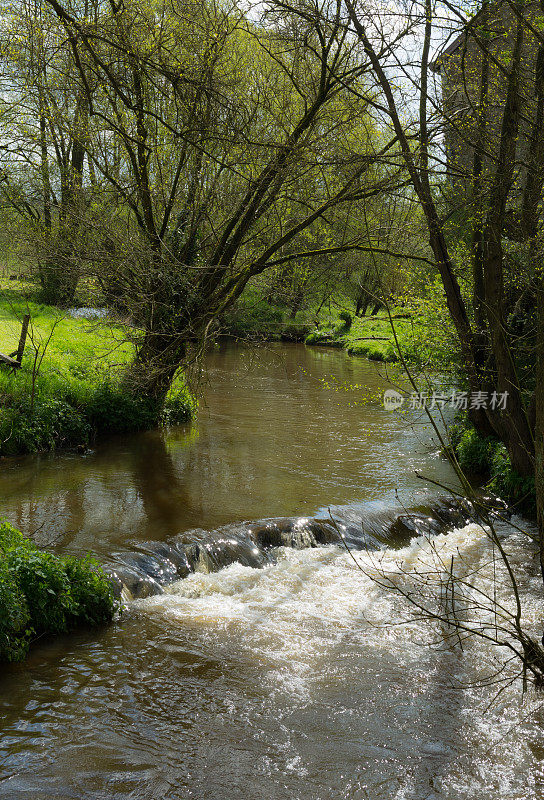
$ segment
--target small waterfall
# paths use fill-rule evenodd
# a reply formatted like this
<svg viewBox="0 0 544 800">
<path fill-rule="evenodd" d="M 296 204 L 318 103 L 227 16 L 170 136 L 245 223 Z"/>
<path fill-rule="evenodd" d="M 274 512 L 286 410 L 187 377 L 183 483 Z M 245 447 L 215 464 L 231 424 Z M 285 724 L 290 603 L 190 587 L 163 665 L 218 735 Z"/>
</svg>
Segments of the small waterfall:
<svg viewBox="0 0 544 800">
<path fill-rule="evenodd" d="M 455 501 L 449 499 L 437 501 L 434 505 L 405 510 L 379 503 L 369 503 L 364 506 L 335 508 L 327 511 L 327 516 L 312 518 L 302 517 L 265 519 L 226 525 L 214 531 L 196 529 L 184 533 L 167 542 L 147 542 L 130 551 L 126 550 L 113 553 L 105 568 L 111 579 L 117 596 L 126 602 L 163 593 L 167 585 L 185 578 L 192 573 L 214 573 L 233 563 L 257 569 L 274 562 L 278 548 L 290 548 L 298 550 L 326 545 L 334 545 L 356 550 L 370 550 L 397 549 L 405 546 L 416 537 L 443 534 L 450 530 L 478 521 L 478 514 L 469 500 Z"/>
</svg>

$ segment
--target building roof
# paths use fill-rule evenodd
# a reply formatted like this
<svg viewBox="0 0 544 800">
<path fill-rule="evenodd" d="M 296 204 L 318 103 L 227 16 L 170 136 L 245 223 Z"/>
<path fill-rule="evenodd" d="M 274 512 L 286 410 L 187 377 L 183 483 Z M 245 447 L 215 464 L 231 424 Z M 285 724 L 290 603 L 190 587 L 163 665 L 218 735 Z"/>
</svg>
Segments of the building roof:
<svg viewBox="0 0 544 800">
<path fill-rule="evenodd" d="M 462 33 L 457 36 L 447 47 L 439 51 L 429 66 L 433 72 L 440 72 L 441 65 L 443 60 L 454 54 L 461 46 L 465 38 L 467 31 L 479 18 L 483 14 L 483 9 L 481 8 L 467 23 Z"/>
</svg>

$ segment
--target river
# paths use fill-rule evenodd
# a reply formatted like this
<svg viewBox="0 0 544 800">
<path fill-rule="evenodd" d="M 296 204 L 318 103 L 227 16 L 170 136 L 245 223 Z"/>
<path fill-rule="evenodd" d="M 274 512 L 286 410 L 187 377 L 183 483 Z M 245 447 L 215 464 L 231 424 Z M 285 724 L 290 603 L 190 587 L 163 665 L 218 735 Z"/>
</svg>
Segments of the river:
<svg viewBox="0 0 544 800">
<path fill-rule="evenodd" d="M 437 633 L 426 620 L 416 619 L 406 601 L 371 578 L 375 554 L 328 544 L 301 549 L 281 547 L 259 568 L 234 561 L 218 571 L 198 570 L 166 586 L 164 593 L 129 601 L 120 619 L 107 628 L 37 644 L 24 664 L 3 666 L 0 678 L 0 798 L 86 799 L 313 800 L 401 800 L 489 798 L 538 798 L 544 795 L 544 746 L 539 696 L 521 698 L 519 680 L 506 688 L 490 706 L 500 686 L 489 682 L 501 653 L 476 642 L 461 649 L 436 645 Z M 330 517 L 373 530 L 414 508 L 430 507 L 441 491 L 417 477 L 416 471 L 453 487 L 456 481 L 421 415 L 386 412 L 379 397 L 391 384 L 386 368 L 336 351 L 289 344 L 252 348 L 229 344 L 208 354 L 199 416 L 195 424 L 101 442 L 87 455 L 60 454 L 4 461 L 0 479 L 3 513 L 17 526 L 57 552 L 92 553 L 113 569 L 126 552 L 145 552 L 147 542 L 195 541 L 239 535 L 239 522 L 275 517 Z M 490 543 L 483 530 L 472 522 L 434 540 L 399 538 L 380 550 L 381 566 L 408 565 L 437 546 L 464 559 L 465 568 L 489 570 Z M 523 573 L 522 591 L 529 621 L 537 625 L 543 614 L 538 577 L 519 534 L 503 532 Z M 497 581 L 500 601 L 510 603 L 509 587 Z"/>
</svg>

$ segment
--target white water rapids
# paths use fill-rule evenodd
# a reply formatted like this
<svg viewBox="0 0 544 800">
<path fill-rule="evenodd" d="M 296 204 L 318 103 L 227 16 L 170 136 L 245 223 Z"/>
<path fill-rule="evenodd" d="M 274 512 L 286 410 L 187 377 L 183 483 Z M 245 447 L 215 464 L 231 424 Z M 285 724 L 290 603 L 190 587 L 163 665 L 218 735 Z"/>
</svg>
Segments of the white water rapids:
<svg viewBox="0 0 544 800">
<path fill-rule="evenodd" d="M 488 709 L 488 703 L 518 667 L 516 662 L 490 686 L 483 686 L 511 654 L 475 638 L 463 641 L 463 650 L 451 648 L 436 626 L 417 616 L 413 606 L 392 587 L 411 585 L 415 598 L 428 597 L 454 558 L 454 571 L 475 589 L 469 599 L 484 605 L 484 594 L 491 594 L 505 610 L 516 610 L 508 577 L 485 529 L 473 523 L 447 534 L 431 538 L 416 538 L 405 549 L 350 554 L 336 546 L 299 550 L 280 548 L 276 563 L 258 570 L 235 563 L 213 574 L 198 572 L 168 587 L 166 594 L 133 603 L 139 614 L 159 619 L 161 626 L 190 633 L 209 648 L 228 647 L 229 659 L 235 652 L 247 679 L 252 671 L 262 690 L 305 719 L 312 736 L 311 709 L 315 707 L 322 726 L 324 707 L 329 718 L 329 735 L 314 742 L 316 748 L 328 748 L 326 763 L 335 763 L 334 736 L 346 738 L 346 725 L 353 733 L 353 748 L 360 756 L 351 775 L 344 770 L 342 784 L 330 797 L 413 798 L 476 798 L 483 792 L 487 798 L 537 798 L 544 789 L 544 775 L 534 756 L 540 747 L 531 724 L 544 698 L 530 694 L 522 703 L 519 681 L 506 688 Z M 504 543 L 519 576 L 526 628 L 537 631 L 544 618 L 539 576 L 522 569 L 528 558 L 526 540 L 514 533 Z M 288 736 L 286 768 L 302 780 L 312 772 L 307 763 L 312 747 L 301 730 L 302 744 Z M 473 610 L 466 601 L 462 610 L 469 623 L 477 626 L 487 613 Z M 377 791 L 376 768 L 382 760 L 384 784 Z M 300 792 L 292 797 L 321 797 L 326 795 Z M 402 771 L 396 768 L 397 755 L 404 762 Z M 312 761 L 325 755 L 313 752 Z"/>
</svg>

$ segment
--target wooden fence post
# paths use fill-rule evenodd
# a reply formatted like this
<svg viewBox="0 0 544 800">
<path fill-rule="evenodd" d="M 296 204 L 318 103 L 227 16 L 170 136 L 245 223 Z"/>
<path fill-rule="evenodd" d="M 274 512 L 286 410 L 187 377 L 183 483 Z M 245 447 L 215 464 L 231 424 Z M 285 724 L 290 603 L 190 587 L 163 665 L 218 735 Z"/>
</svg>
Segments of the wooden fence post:
<svg viewBox="0 0 544 800">
<path fill-rule="evenodd" d="M 24 352 L 30 318 L 30 314 L 26 314 L 23 319 L 21 334 L 17 351 L 16 357 L 16 361 L 21 364 Z"/>
<path fill-rule="evenodd" d="M 14 371 L 20 368 L 24 352 L 30 319 L 30 315 L 26 314 L 23 319 L 21 333 L 17 351 L 13 352 L 8 356 L 0 353 L 0 362 L 10 367 Z"/>
</svg>

